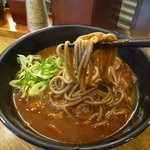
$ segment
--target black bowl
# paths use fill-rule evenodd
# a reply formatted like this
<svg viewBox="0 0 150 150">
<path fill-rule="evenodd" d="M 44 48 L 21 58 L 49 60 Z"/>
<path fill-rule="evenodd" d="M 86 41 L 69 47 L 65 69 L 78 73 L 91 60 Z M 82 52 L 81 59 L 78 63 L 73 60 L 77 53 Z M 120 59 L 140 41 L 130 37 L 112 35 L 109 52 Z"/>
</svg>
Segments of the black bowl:
<svg viewBox="0 0 150 150">
<path fill-rule="evenodd" d="M 138 78 L 139 86 L 139 104 L 136 111 L 129 124 L 124 128 L 117 134 L 111 138 L 105 141 L 94 144 L 84 145 L 79 146 L 75 145 L 71 145 L 58 143 L 44 138 L 38 135 L 30 130 L 25 126 L 20 119 L 12 106 L 11 88 L 9 85 L 9 81 L 13 79 L 15 75 L 19 68 L 19 67 L 16 61 L 17 54 L 24 54 L 22 55 L 34 54 L 43 49 L 51 46 L 56 45 L 67 40 L 73 41 L 80 35 L 92 32 L 98 31 L 106 33 L 113 32 L 120 39 L 125 37 L 115 32 L 95 27 L 90 26 L 78 25 L 65 25 L 63 26 L 56 26 L 42 29 L 24 36 L 11 45 L 1 54 L 0 61 L 0 116 L 1 120 L 4 124 L 9 129 L 15 134 L 25 140 L 35 145 L 48 149 L 65 149 L 63 150 L 72 149 L 80 149 L 82 150 L 89 149 L 93 150 L 98 149 L 106 149 L 118 146 L 132 139 L 138 135 L 149 125 L 150 121 L 150 58 L 147 53 L 146 54 L 142 48 L 120 48 L 119 53 L 120 57 L 130 66 Z"/>
</svg>

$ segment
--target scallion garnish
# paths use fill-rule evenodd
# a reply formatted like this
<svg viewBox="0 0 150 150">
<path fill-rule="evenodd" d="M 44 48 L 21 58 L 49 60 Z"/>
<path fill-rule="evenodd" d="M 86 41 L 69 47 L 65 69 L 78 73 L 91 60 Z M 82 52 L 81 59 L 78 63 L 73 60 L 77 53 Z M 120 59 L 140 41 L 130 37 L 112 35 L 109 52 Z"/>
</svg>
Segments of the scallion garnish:
<svg viewBox="0 0 150 150">
<path fill-rule="evenodd" d="M 64 61 L 54 55 L 51 56 L 45 59 L 38 55 L 30 55 L 26 57 L 27 56 L 22 55 L 18 55 L 18 56 L 17 60 L 20 65 L 21 70 L 17 73 L 16 78 L 15 80 L 10 81 L 10 85 L 17 88 L 21 90 L 22 94 L 22 97 L 29 96 L 36 96 L 42 94 L 47 88 L 49 84 L 49 81 L 59 73 L 62 69 L 64 65 Z M 59 61 L 59 65 L 58 63 Z"/>
</svg>

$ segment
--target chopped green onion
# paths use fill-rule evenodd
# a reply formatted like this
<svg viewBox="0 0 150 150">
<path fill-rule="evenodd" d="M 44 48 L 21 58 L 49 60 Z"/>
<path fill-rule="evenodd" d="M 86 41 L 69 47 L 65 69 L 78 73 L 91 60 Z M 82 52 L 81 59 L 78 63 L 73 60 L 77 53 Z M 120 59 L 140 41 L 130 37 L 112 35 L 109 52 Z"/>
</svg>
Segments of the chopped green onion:
<svg viewBox="0 0 150 150">
<path fill-rule="evenodd" d="M 58 64 L 58 57 L 57 57 L 54 55 L 51 56 L 45 59 L 40 56 L 36 55 L 28 55 L 27 57 L 23 55 L 18 55 L 17 61 L 20 65 L 20 71 L 17 73 L 16 78 L 15 80 L 10 81 L 9 85 L 10 84 L 13 87 L 20 89 L 22 93 L 22 97 L 29 96 L 34 96 L 41 95 L 47 88 L 49 84 L 49 81 L 54 77 L 61 71 L 64 66 L 64 62 L 59 57 L 59 67 Z"/>
<path fill-rule="evenodd" d="M 42 93 L 43 93 L 43 90 L 44 92 L 47 87 L 47 84 L 44 82 L 40 82 L 35 84 L 29 89 L 28 94 L 31 96 L 37 96 Z"/>
</svg>

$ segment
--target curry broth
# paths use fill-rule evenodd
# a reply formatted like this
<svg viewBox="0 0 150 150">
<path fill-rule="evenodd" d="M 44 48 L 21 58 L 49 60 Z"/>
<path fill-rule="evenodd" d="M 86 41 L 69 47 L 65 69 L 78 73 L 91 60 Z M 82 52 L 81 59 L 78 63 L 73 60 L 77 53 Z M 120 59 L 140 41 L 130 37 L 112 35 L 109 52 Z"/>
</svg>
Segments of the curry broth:
<svg viewBox="0 0 150 150">
<path fill-rule="evenodd" d="M 133 101 L 133 108 L 128 108 L 126 114 L 117 116 L 111 116 L 109 119 L 109 123 L 105 125 L 95 128 L 91 127 L 90 125 L 86 125 L 78 122 L 73 118 L 68 116 L 55 118 L 51 116 L 51 112 L 48 105 L 49 105 L 48 100 L 48 94 L 45 94 L 42 98 L 41 103 L 37 104 L 36 103 L 38 109 L 34 110 L 30 109 L 29 105 L 34 102 L 36 102 L 39 98 L 40 97 L 35 97 L 21 98 L 21 93 L 20 93 L 16 91 L 14 94 L 14 103 L 17 110 L 22 119 L 26 122 L 28 126 L 40 134 L 55 141 L 58 141 L 63 143 L 76 144 L 87 144 L 95 142 L 104 140 L 109 137 L 113 135 L 125 126 L 129 120 L 133 113 L 135 109 L 137 96 L 137 88 L 133 87 L 135 88 L 130 89 L 132 94 L 130 96 Z M 53 54 L 54 54 L 55 50 L 56 47 L 52 47 L 44 50 L 37 54 L 43 55 L 41 56 L 45 58 Z M 118 105 L 125 107 L 127 105 L 125 101 Z M 38 106 L 38 105 L 42 105 L 42 109 Z M 104 111 L 108 111 L 106 107 Z"/>
</svg>

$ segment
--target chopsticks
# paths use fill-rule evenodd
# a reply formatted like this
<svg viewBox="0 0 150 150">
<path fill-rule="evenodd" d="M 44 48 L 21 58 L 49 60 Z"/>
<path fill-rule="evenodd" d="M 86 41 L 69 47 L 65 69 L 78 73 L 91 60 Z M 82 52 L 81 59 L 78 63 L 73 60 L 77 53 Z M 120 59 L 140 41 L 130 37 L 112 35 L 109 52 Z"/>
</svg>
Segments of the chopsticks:
<svg viewBox="0 0 150 150">
<path fill-rule="evenodd" d="M 141 38 L 137 37 L 139 38 L 124 39 L 121 39 L 116 41 L 110 42 L 101 42 L 94 44 L 94 48 L 105 48 L 120 47 L 126 48 L 129 47 L 150 47 L 150 37 L 139 37 Z M 70 44 L 69 47 L 72 48 L 74 47 L 74 44 Z M 64 49 L 64 45 L 63 44 L 62 49 Z"/>
</svg>

